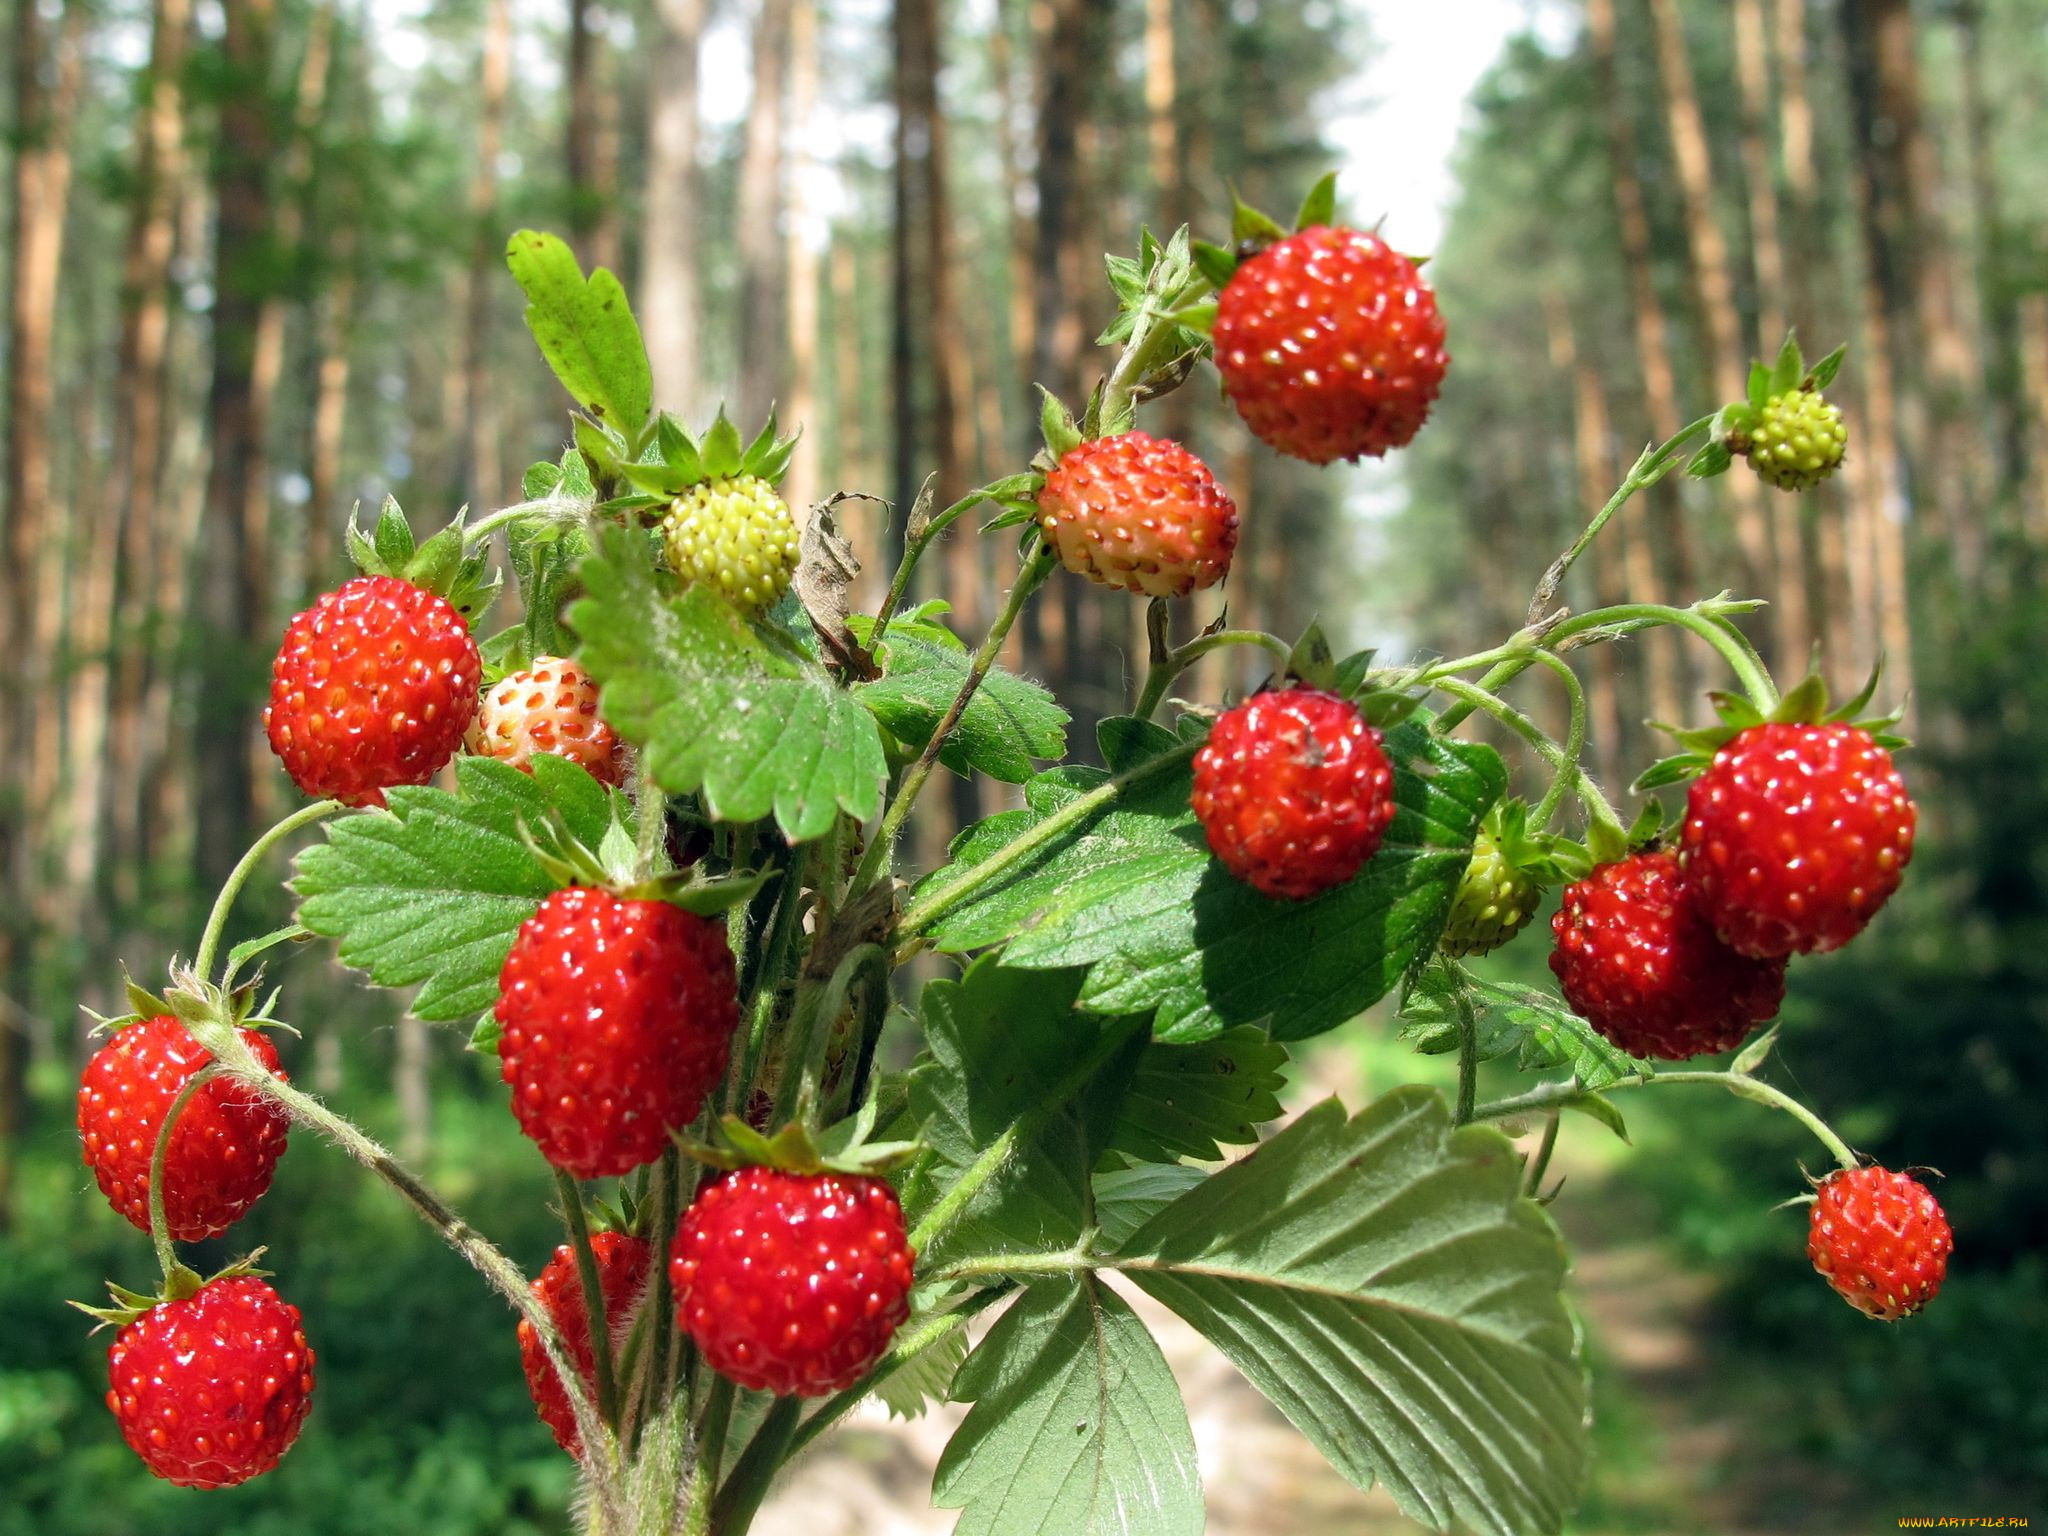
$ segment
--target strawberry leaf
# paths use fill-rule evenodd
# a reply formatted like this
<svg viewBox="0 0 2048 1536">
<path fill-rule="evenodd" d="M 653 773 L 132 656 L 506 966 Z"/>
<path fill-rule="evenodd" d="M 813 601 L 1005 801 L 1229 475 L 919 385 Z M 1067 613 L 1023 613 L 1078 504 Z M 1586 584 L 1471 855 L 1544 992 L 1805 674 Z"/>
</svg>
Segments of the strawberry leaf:
<svg viewBox="0 0 2048 1536">
<path fill-rule="evenodd" d="M 1238 1028 L 1206 1041 L 1189 1044 L 1149 1043 L 1140 1056 L 1108 1147 L 1140 1161 L 1170 1164 L 1181 1157 L 1213 1162 L 1224 1157 L 1224 1147 L 1256 1143 L 1261 1125 L 1279 1117 L 1287 1049 L 1253 1028 Z"/>
<path fill-rule="evenodd" d="M 1568 1067 L 1587 1089 L 1599 1089 L 1650 1070 L 1605 1040 L 1557 998 L 1527 986 L 1482 981 L 1447 960 L 1422 970 L 1404 996 L 1399 1014 L 1407 1023 L 1399 1036 L 1424 1054 L 1445 1054 L 1459 1049 L 1456 993 L 1463 987 L 1477 1018 L 1478 1060 L 1487 1061 L 1513 1055 L 1520 1070 L 1539 1072 Z"/>
<path fill-rule="evenodd" d="M 658 576 L 644 540 L 622 529 L 606 528 L 581 571 L 587 595 L 571 609 L 571 621 L 582 638 L 580 657 L 603 691 L 604 714 L 622 736 L 641 748 L 641 770 L 671 794 L 698 794 L 711 817 L 730 822 L 772 818 L 792 842 L 825 834 L 840 813 L 865 821 L 878 811 L 886 767 L 875 719 L 861 702 L 840 688 L 818 662 L 755 628 L 715 592 L 700 584 L 678 592 Z"/>
<path fill-rule="evenodd" d="M 1180 1390 L 1158 1346 L 1130 1306 L 1093 1274 L 1033 1285 L 1013 1304 L 961 1367 L 953 1385 L 953 1398 L 973 1404 L 935 1469 L 934 1505 L 962 1509 L 955 1536 L 1034 1536 L 1047 1531 L 1118 1533 L 1122 1536 L 1200 1536 L 1205 1524 L 1195 1444 Z"/>
<path fill-rule="evenodd" d="M 943 909 L 928 928 L 939 948 L 961 953 L 1003 945 L 1004 965 L 1028 969 L 1088 968 L 1079 1006 L 1104 1014 L 1150 1013 L 1159 1039 L 1206 1040 L 1235 1025 L 1264 1024 L 1280 1041 L 1304 1038 L 1344 1024 L 1389 991 L 1434 947 L 1481 818 L 1505 786 L 1505 768 L 1490 747 L 1439 740 L 1417 718 L 1386 736 L 1398 807 L 1382 848 L 1354 880 L 1307 903 L 1276 902 L 1235 881 L 1212 858 L 1189 805 L 1191 774 L 1186 744 L 1161 727 L 1122 718 L 1104 723 L 1100 739 L 1109 771 L 1063 766 L 1038 775 L 1025 787 L 1026 808 L 978 823 L 955 843 L 953 862 L 931 877 L 912 904 L 963 879 L 1020 835 L 1083 795 L 1115 785 L 1108 803 Z"/>
<path fill-rule="evenodd" d="M 612 795 L 579 766 L 558 756 L 538 755 L 531 775 L 490 759 L 464 756 L 457 761 L 457 792 L 428 787 L 399 787 L 387 791 L 389 809 L 352 815 L 327 824 L 325 839 L 300 853 L 291 887 L 299 898 L 297 921 L 312 933 L 338 940 L 340 961 L 368 974 L 380 987 L 419 987 L 410 1011 L 431 1022 L 467 1021 L 496 1004 L 499 972 L 517 929 L 558 885 L 523 832 L 558 816 L 571 834 L 590 844 L 601 840 L 623 798 Z"/>
<path fill-rule="evenodd" d="M 1350 1480 L 1364 1489 L 1379 1480 L 1408 1515 L 1438 1530 L 1467 1529 L 1490 1536 L 1557 1532 L 1578 1498 L 1586 1467 L 1588 1394 L 1573 1324 L 1561 1295 L 1566 1255 L 1554 1226 L 1534 1203 L 1518 1198 L 1521 1164 L 1508 1140 L 1490 1126 L 1455 1128 L 1439 1094 L 1413 1085 L 1397 1090 L 1350 1119 L 1333 1099 L 1317 1105 L 1248 1157 L 1203 1181 L 1132 1234 L 1104 1261 L 1201 1332 Z"/>
<path fill-rule="evenodd" d="M 556 236 L 523 229 L 512 236 L 507 247 L 507 263 L 527 298 L 526 321 L 546 360 L 565 389 L 590 416 L 630 438 L 645 425 L 652 403 L 651 367 L 624 288 L 612 273 L 599 267 L 586 280 L 571 249 Z"/>
</svg>

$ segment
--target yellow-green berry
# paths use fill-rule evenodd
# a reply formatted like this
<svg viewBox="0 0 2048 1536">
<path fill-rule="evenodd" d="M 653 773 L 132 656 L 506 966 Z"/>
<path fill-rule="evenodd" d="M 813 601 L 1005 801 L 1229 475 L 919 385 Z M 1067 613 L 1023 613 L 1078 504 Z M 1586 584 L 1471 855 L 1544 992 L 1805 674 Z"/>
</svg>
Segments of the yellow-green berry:
<svg viewBox="0 0 2048 1536">
<path fill-rule="evenodd" d="M 799 533 L 788 507 L 768 482 L 747 474 L 693 485 L 676 497 L 661 526 L 672 566 L 686 582 L 710 584 L 738 607 L 755 612 L 772 606 L 789 588 L 799 560 Z"/>
<path fill-rule="evenodd" d="M 1749 437 L 1748 456 L 1755 471 L 1768 483 L 1791 492 L 1810 489 L 1828 478 L 1842 464 L 1846 447 L 1846 429 L 1840 411 L 1816 392 L 1801 389 L 1770 397 L 1760 412 L 1758 423 Z"/>
<path fill-rule="evenodd" d="M 1457 890 L 1439 946 L 1444 954 L 1456 958 L 1488 954 L 1504 945 L 1532 921 L 1542 894 L 1540 883 L 1509 860 L 1489 832 L 1482 828 L 1476 835 L 1473 854 Z"/>
</svg>

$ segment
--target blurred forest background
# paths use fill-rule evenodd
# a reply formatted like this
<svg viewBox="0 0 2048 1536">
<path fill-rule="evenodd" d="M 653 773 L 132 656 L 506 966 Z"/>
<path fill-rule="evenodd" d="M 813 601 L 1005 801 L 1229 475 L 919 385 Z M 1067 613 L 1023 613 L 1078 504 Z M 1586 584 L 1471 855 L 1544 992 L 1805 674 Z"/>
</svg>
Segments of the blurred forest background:
<svg viewBox="0 0 2048 1536">
<path fill-rule="evenodd" d="M 305 1136 L 236 1245 L 271 1241 L 323 1361 L 314 1428 L 278 1476 L 211 1498 L 150 1482 L 101 1410 L 103 1348 L 60 1303 L 148 1270 L 147 1245 L 87 1192 L 70 1116 L 87 1006 L 115 1008 L 123 957 L 145 981 L 192 938 L 218 880 L 290 794 L 254 730 L 268 660 L 285 617 L 340 576 L 346 508 L 394 493 L 423 527 L 515 497 L 524 465 L 560 451 L 565 401 L 533 353 L 501 252 L 512 228 L 549 226 L 625 277 L 652 345 L 660 403 L 701 423 L 722 399 L 747 427 L 773 402 L 807 429 L 789 500 L 858 488 L 907 506 L 929 474 L 941 499 L 1021 465 L 1036 432 L 1031 380 L 1079 399 L 1110 310 L 1100 258 L 1186 220 L 1219 239 L 1231 184 L 1279 213 L 1340 159 L 1350 216 L 1376 219 L 1375 183 L 1418 151 L 1394 120 L 1344 158 L 1327 137 L 1375 55 L 1375 4 L 1332 0 L 11 0 L 5 52 L 5 467 L 0 606 L 0 1535 L 561 1531 L 570 1470 L 526 1404 L 507 1314 L 404 1212 Z M 1530 0 L 1467 104 L 1448 219 L 1428 270 L 1448 314 L 1454 364 L 1433 424 L 1391 468 L 1318 474 L 1255 447 L 1201 376 L 1153 415 L 1216 465 L 1246 515 L 1230 616 L 1287 633 L 1310 619 L 1399 652 L 1469 650 L 1518 628 L 1533 583 L 1645 444 L 1741 392 L 1747 363 L 1796 324 L 1811 356 L 1847 340 L 1848 468 L 1817 495 L 1788 498 L 1737 472 L 1642 497 L 1574 574 L 1571 602 L 1768 595 L 1752 631 L 1783 677 L 1821 644 L 1831 683 L 1850 692 L 1882 649 L 1889 697 L 1911 691 L 1924 840 L 1907 889 L 1849 958 L 1797 966 L 1780 1070 L 1872 1155 L 1942 1169 L 1959 1255 L 1938 1307 L 1894 1330 L 1858 1318 L 1805 1271 L 1802 1218 L 1773 1210 L 1818 1150 L 1738 1101 L 1629 1103 L 1633 1153 L 1569 1128 L 1560 1216 L 1575 1239 L 1599 1385 L 1601 1461 L 1581 1532 L 1865 1532 L 1905 1514 L 2048 1514 L 2048 1113 L 2048 601 L 2048 12 L 2035 0 Z M 284 1043 L 290 1071 L 392 1138 L 530 1265 L 554 1243 L 542 1169 L 503 1114 L 495 1070 L 305 955 L 282 966 L 305 1037 Z M 1142 607 L 1063 581 L 1018 638 L 1016 660 L 1077 708 L 1076 744 L 1125 698 Z M 1657 752 L 1644 719 L 1691 720 L 1714 672 L 1663 634 L 1590 658 L 1598 767 L 1617 790 Z M 1421 1070 L 1379 1017 L 1352 1026 L 1306 1074 L 1354 1094 Z M 1012 544 L 957 536 L 927 582 L 976 631 L 1005 582 Z M 1309 1518 L 1287 1490 L 1217 1524 L 1237 1532 L 1405 1529 L 1341 1488 Z M 873 584 L 888 567 L 880 507 L 844 510 Z M 1499 36 L 1444 21 L 1437 47 L 1493 49 Z M 1506 957 L 1540 970 L 1541 932 Z"/>
</svg>

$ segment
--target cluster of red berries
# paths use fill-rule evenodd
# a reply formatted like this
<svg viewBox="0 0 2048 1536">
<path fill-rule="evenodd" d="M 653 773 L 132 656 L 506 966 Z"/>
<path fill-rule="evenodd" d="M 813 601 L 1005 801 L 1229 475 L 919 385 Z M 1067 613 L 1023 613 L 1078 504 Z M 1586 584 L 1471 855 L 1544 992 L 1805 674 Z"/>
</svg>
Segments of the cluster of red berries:
<svg viewBox="0 0 2048 1536">
<path fill-rule="evenodd" d="M 1568 1003 L 1606 1037 L 1634 1055 L 1674 1060 L 1729 1049 L 1778 1011 L 1789 956 L 1836 949 L 1858 934 L 1898 886 L 1912 853 L 1916 810 L 1885 748 L 1861 727 L 1845 724 L 1764 723 L 1737 732 L 1690 788 L 1687 813 L 1676 851 L 1641 851 L 1569 887 L 1553 924 L 1556 946 L 1550 961 Z"/>
</svg>

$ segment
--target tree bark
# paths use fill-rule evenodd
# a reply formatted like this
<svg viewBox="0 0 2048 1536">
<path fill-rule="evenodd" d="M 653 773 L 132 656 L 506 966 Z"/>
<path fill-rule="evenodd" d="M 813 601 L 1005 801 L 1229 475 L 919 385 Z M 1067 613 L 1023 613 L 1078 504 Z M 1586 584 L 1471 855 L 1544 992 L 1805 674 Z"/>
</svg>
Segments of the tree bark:
<svg viewBox="0 0 2048 1536">
<path fill-rule="evenodd" d="M 785 380 L 786 314 L 785 244 L 782 226 L 786 81 L 793 0 L 761 0 L 753 37 L 753 94 L 748 113 L 740 174 L 737 236 L 741 278 L 740 423 L 744 435 L 750 436 L 766 418 Z"/>
<path fill-rule="evenodd" d="M 2006 514 L 2011 530 L 2024 536 L 2026 498 L 2041 495 L 2042 487 L 2030 484 L 2018 286 L 2008 267 L 2006 221 L 1992 151 L 1995 128 L 1983 77 L 1983 7 L 1979 0 L 1959 0 L 1952 12 L 1958 40 L 1958 79 L 1966 133 L 1979 307 L 1986 347 L 1983 395 L 1989 408 L 1998 506 Z"/>
<path fill-rule="evenodd" d="M 788 391 L 785 406 L 786 429 L 802 430 L 783 488 L 785 499 L 800 513 L 819 498 L 820 435 L 817 428 L 820 265 L 806 199 L 815 162 L 810 141 L 818 94 L 817 0 L 793 0 L 790 21 L 790 82 L 789 121 L 792 130 L 785 252 L 789 346 Z M 838 346 L 851 347 L 851 338 L 841 337 Z"/>
<path fill-rule="evenodd" d="M 600 266 L 616 270 L 620 261 L 616 179 L 616 148 L 608 121 L 608 103 L 614 95 L 606 45 L 598 25 L 601 15 L 591 0 L 570 0 L 567 76 L 568 93 L 567 168 L 570 198 L 570 225 L 574 244 L 586 267 Z M 665 89 L 667 81 L 654 88 Z"/>
<path fill-rule="evenodd" d="M 501 470 L 497 403 L 492 385 L 489 341 L 493 332 L 492 310 L 502 262 L 503 234 L 498 228 L 499 179 L 497 166 L 503 149 L 505 116 L 510 83 L 511 29 L 508 0 L 488 0 L 479 68 L 478 138 L 468 202 L 473 233 L 471 258 L 464 288 L 465 312 L 461 425 L 465 497 L 471 508 L 487 513 L 506 501 Z"/>
<path fill-rule="evenodd" d="M 260 653 L 268 627 L 270 584 L 266 440 L 270 399 L 256 390 L 256 327 L 270 283 L 268 260 L 274 213 L 270 175 L 276 147 L 270 83 L 276 0 L 226 0 L 221 62 L 227 78 L 214 166 L 216 202 L 212 376 L 208 398 L 211 456 L 204 511 L 207 553 L 200 587 L 205 642 L 201 647 L 196 705 L 197 821 L 196 867 L 202 887 L 217 887 L 247 843 L 254 819 L 253 755 Z"/>
<path fill-rule="evenodd" d="M 699 398 L 699 278 L 694 255 L 701 205 L 701 180 L 697 161 L 700 126 L 698 67 L 707 0 L 654 0 L 650 76 L 662 85 L 649 91 L 645 209 L 638 314 L 649 351 L 658 402 L 687 418 L 694 415 Z"/>
</svg>

